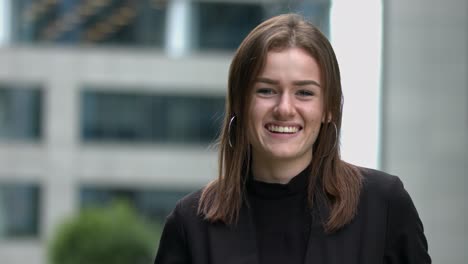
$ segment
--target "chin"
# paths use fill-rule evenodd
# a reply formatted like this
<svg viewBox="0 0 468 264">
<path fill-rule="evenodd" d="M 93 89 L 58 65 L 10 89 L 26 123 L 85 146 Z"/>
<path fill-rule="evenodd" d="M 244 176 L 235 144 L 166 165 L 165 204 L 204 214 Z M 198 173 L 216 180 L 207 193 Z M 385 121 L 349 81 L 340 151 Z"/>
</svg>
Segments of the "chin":
<svg viewBox="0 0 468 264">
<path fill-rule="evenodd" d="M 290 160 L 298 157 L 299 156 L 297 152 L 290 151 L 286 151 L 282 150 L 284 151 L 274 151 L 270 152 L 270 154 L 273 159 L 282 160 Z"/>
</svg>

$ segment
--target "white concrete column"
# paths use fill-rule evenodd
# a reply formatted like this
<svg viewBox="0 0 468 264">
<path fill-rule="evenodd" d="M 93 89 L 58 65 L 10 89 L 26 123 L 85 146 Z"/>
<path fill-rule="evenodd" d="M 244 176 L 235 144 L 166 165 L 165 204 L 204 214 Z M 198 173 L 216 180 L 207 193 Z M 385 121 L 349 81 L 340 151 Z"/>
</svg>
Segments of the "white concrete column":
<svg viewBox="0 0 468 264">
<path fill-rule="evenodd" d="M 380 168 L 380 152 L 381 132 L 380 128 L 381 118 L 381 67 L 382 61 L 381 57 L 382 43 L 382 2 L 373 0 L 350 1 L 342 0 L 332 0 L 330 19 L 331 39 L 340 67 L 344 100 L 342 132 L 342 155 L 345 160 L 363 167 Z"/>
<path fill-rule="evenodd" d="M 166 38 L 166 51 L 169 56 L 175 57 L 179 57 L 188 53 L 190 49 L 190 32 L 191 10 L 191 4 L 190 0 L 171 0 L 168 4 L 167 15 Z"/>
<path fill-rule="evenodd" d="M 55 77 L 49 81 L 45 87 L 47 87 L 44 113 L 45 119 L 45 131 L 44 136 L 49 167 L 48 174 L 44 177 L 45 181 L 43 184 L 42 217 L 42 223 L 43 237 L 48 238 L 52 235 L 56 228 L 64 219 L 77 212 L 76 208 L 79 203 L 75 200 L 77 197 L 77 189 L 74 172 L 76 171 L 74 167 L 74 162 L 79 130 L 79 115 L 78 111 L 79 95 L 78 90 L 73 86 L 77 84 L 73 79 L 68 77 L 70 72 L 67 75 L 67 64 L 71 63 L 65 59 L 51 63 L 52 67 L 57 67 Z"/>
<path fill-rule="evenodd" d="M 10 24 L 11 14 L 11 6 L 10 0 L 0 0 L 0 47 L 3 46 L 7 45 L 10 40 L 11 36 L 11 28 Z"/>
</svg>

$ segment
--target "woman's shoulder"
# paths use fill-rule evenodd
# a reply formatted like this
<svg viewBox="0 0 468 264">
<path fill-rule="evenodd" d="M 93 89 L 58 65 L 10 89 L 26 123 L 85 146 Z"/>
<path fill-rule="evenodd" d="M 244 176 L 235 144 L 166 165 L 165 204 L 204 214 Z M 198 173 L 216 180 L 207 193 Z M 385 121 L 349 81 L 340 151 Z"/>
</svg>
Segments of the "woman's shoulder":
<svg viewBox="0 0 468 264">
<path fill-rule="evenodd" d="M 363 189 L 362 188 L 363 193 L 373 199 L 378 199 L 384 202 L 407 202 L 411 200 L 402 182 L 398 176 L 392 175 L 385 172 L 373 169 L 360 167 L 359 168 L 363 177 L 362 185 Z"/>
<path fill-rule="evenodd" d="M 199 189 L 186 195 L 177 202 L 175 207 L 173 213 L 184 217 L 197 217 L 198 215 L 198 207 L 200 199 L 203 189 Z"/>
<path fill-rule="evenodd" d="M 361 201 L 361 211 L 365 208 L 373 212 L 365 215 L 380 216 L 384 218 L 387 233 L 385 248 L 387 258 L 395 261 L 395 263 L 432 263 L 428 252 L 428 248 L 427 241 L 424 234 L 424 230 L 422 222 L 411 198 L 400 179 L 396 176 L 381 171 L 370 169 L 360 168 L 363 178 L 363 198 Z"/>
<path fill-rule="evenodd" d="M 385 185 L 387 185 L 397 180 L 398 177 L 396 176 L 383 171 L 378 170 L 364 167 L 357 167 L 361 173 L 363 177 L 364 184 L 371 184 L 380 186 Z"/>
<path fill-rule="evenodd" d="M 363 189 L 362 187 L 360 206 L 361 204 L 361 210 L 371 210 L 374 215 L 381 215 L 386 216 L 390 230 L 392 230 L 398 227 L 415 224 L 418 229 L 421 222 L 418 214 L 411 197 L 410 196 L 399 177 L 377 170 L 365 168 L 360 168 L 363 178 Z"/>
</svg>

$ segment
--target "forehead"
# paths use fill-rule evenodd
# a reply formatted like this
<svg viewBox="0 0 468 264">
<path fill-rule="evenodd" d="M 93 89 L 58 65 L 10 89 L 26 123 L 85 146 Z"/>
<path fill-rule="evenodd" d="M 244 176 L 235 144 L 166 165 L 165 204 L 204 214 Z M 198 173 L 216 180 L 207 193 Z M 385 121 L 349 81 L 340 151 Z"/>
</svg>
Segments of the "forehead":
<svg viewBox="0 0 468 264">
<path fill-rule="evenodd" d="M 321 70 L 315 58 L 310 55 L 305 49 L 294 47 L 280 50 L 272 50 L 267 53 L 264 64 L 257 77 L 267 77 L 285 81 L 294 80 L 311 79 L 320 83 Z"/>
</svg>

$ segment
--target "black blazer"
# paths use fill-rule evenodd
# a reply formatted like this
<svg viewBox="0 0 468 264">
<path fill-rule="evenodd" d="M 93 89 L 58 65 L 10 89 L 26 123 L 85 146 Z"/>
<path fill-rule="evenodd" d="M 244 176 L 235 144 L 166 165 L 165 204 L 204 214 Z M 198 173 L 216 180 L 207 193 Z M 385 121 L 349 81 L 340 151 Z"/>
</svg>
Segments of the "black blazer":
<svg viewBox="0 0 468 264">
<path fill-rule="evenodd" d="M 304 263 L 323 264 L 422 264 L 431 263 L 426 239 L 423 232 L 423 226 L 411 199 L 398 178 L 375 170 L 363 169 L 364 182 L 357 213 L 352 222 L 333 234 L 326 234 L 323 229 L 321 221 L 313 217 L 308 245 Z M 246 205 L 241 208 L 238 222 L 234 227 L 229 227 L 223 224 L 213 224 L 203 220 L 197 213 L 197 208 L 200 195 L 200 190 L 187 196 L 179 201 L 172 213 L 168 217 L 161 238 L 154 264 L 258 264 L 254 226 L 250 210 Z M 326 210 L 319 210 L 325 206 L 315 206 L 322 215 L 321 219 L 326 219 Z"/>
</svg>

